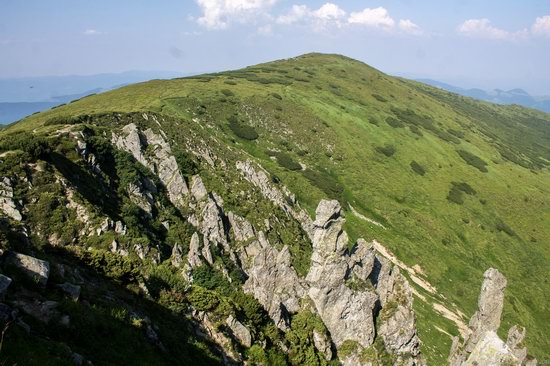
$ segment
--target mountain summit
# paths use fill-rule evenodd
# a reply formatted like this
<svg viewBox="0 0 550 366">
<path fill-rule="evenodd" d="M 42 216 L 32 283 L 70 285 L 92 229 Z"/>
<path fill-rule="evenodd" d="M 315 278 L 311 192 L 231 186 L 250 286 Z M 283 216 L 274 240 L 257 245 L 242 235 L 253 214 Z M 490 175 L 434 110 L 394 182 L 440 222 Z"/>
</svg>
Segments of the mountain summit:
<svg viewBox="0 0 550 366">
<path fill-rule="evenodd" d="M 104 364 L 399 365 L 510 365 L 531 365 L 550 355 L 547 302 L 550 255 L 550 115 L 537 111 L 476 101 L 413 81 L 388 76 L 360 62 L 338 55 L 310 54 L 232 71 L 168 80 L 154 80 L 95 95 L 29 117 L 0 131 L 0 242 L 2 246 L 1 315 L 7 326 L 0 354 L 9 364 Z"/>
</svg>

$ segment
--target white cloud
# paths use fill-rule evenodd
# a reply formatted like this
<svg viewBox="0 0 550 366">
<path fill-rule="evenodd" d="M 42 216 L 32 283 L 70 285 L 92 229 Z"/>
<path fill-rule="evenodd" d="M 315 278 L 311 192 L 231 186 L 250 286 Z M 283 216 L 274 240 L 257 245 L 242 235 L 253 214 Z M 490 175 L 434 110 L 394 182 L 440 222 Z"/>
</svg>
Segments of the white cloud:
<svg viewBox="0 0 550 366">
<path fill-rule="evenodd" d="M 360 12 L 355 12 L 351 13 L 348 19 L 348 23 L 353 24 L 358 24 L 378 28 L 392 29 L 395 26 L 395 22 L 389 15 L 388 11 L 382 7 L 377 8 L 367 8 Z"/>
<path fill-rule="evenodd" d="M 282 15 L 277 18 L 277 23 L 282 24 L 293 24 L 301 21 L 311 16 L 311 10 L 305 5 L 293 5 L 290 11 L 286 14 Z"/>
<path fill-rule="evenodd" d="M 422 29 L 419 26 L 408 19 L 401 19 L 399 22 L 399 28 L 404 32 L 413 35 L 422 35 L 423 33 Z"/>
<path fill-rule="evenodd" d="M 88 29 L 83 32 L 84 35 L 89 36 L 100 35 L 101 33 L 101 32 L 95 29 Z"/>
<path fill-rule="evenodd" d="M 198 23 L 209 29 L 224 29 L 228 27 L 230 23 L 234 21 L 239 22 L 243 22 L 253 20 L 257 17 L 262 15 L 266 16 L 268 11 L 278 0 L 195 0 L 203 13 L 198 19 Z"/>
<path fill-rule="evenodd" d="M 479 38 L 489 39 L 502 40 L 510 38 L 511 33 L 505 30 L 494 27 L 491 25 L 489 19 L 485 18 L 481 19 L 471 19 L 467 20 L 458 27 L 458 31 L 463 34 L 467 36 Z"/>
<path fill-rule="evenodd" d="M 489 19 L 485 18 L 480 19 L 468 19 L 457 28 L 458 32 L 470 37 L 492 40 L 501 40 L 514 41 L 527 39 L 534 33 L 536 28 L 538 30 L 537 22 L 533 25 L 532 32 L 527 29 L 525 29 L 514 32 L 492 26 Z M 550 31 L 550 16 L 548 22 Z M 544 24 L 544 19 L 540 22 Z M 537 18 L 538 22 L 541 18 Z"/>
<path fill-rule="evenodd" d="M 342 18 L 346 15 L 346 12 L 339 7 L 335 4 L 331 3 L 326 3 L 317 10 L 312 13 L 314 17 L 320 20 L 325 21 L 336 21 Z"/>
<path fill-rule="evenodd" d="M 550 15 L 545 15 L 547 16 L 538 17 L 535 21 L 531 28 L 532 33 L 539 36 L 550 37 Z"/>
</svg>

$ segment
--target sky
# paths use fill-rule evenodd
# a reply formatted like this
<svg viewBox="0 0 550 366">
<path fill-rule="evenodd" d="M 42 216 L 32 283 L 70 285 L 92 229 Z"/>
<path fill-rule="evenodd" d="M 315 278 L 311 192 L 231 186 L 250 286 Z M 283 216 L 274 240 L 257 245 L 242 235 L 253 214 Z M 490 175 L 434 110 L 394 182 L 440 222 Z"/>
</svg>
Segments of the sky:
<svg viewBox="0 0 550 366">
<path fill-rule="evenodd" d="M 0 78 L 56 75 L 114 73 L 132 70 L 158 70 L 191 73 L 221 71 L 312 52 L 337 53 L 358 59 L 387 73 L 414 78 L 430 78 L 463 87 L 499 88 L 503 89 L 522 88 L 535 95 L 550 95 L 550 0 L 334 0 L 328 1 L 296 0 L 0 0 Z"/>
</svg>

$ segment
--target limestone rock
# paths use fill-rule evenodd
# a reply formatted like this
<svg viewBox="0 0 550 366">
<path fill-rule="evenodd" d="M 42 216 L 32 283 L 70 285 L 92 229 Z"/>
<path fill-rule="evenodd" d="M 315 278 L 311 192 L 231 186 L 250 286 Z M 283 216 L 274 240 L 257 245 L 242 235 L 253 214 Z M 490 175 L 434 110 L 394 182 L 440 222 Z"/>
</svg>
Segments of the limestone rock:
<svg viewBox="0 0 550 366">
<path fill-rule="evenodd" d="M 314 345 L 318 352 L 322 354 L 326 361 L 330 361 L 332 359 L 333 355 L 331 347 L 331 343 L 326 334 L 320 332 L 314 329 L 313 333 L 313 337 Z"/>
<path fill-rule="evenodd" d="M 131 201 L 139 207 L 146 213 L 148 217 L 152 217 L 153 208 L 154 204 L 154 199 L 150 192 L 144 190 L 141 184 L 130 183 L 127 187 L 127 192 L 129 196 Z M 102 228 L 104 233 L 107 229 Z"/>
<path fill-rule="evenodd" d="M 170 257 L 172 265 L 177 268 L 181 266 L 183 259 L 183 252 L 180 245 L 177 243 L 173 246 L 172 250 L 171 257 Z"/>
<path fill-rule="evenodd" d="M 514 356 L 509 348 L 498 336 L 494 331 L 486 331 L 476 344 L 466 361 L 461 365 L 466 366 L 477 366 L 481 365 L 486 366 L 495 366 L 520 365 L 518 359 Z"/>
<path fill-rule="evenodd" d="M 500 325 L 502 311 L 504 300 L 504 293 L 507 283 L 506 278 L 496 269 L 490 268 L 484 274 L 484 280 L 482 285 L 481 292 L 478 302 L 478 310 L 471 319 L 469 325 L 470 331 L 470 335 L 466 340 L 466 351 L 471 352 L 481 337 L 488 331 L 497 331 Z"/>
<path fill-rule="evenodd" d="M 232 229 L 235 240 L 239 242 L 243 242 L 253 238 L 257 235 L 256 234 L 254 228 L 246 219 L 233 213 L 234 212 L 229 212 L 227 216 L 230 224 L 231 229 Z"/>
<path fill-rule="evenodd" d="M 65 293 L 74 301 L 78 301 L 80 296 L 81 288 L 80 286 L 76 285 L 67 282 L 62 284 L 60 284 L 56 286 L 60 289 Z"/>
<path fill-rule="evenodd" d="M 304 297 L 306 290 L 304 285 L 294 269 L 292 267 L 290 261 L 290 252 L 286 246 L 280 252 L 271 246 L 268 242 L 263 232 L 259 232 L 259 238 L 248 246 L 244 255 L 243 260 L 246 264 L 244 269 L 247 275 L 249 276 L 243 287 L 246 292 L 251 294 L 259 301 L 279 328 L 284 330 L 288 328 L 288 314 L 297 312 L 300 308 L 300 299 Z"/>
<path fill-rule="evenodd" d="M 413 298 L 411 289 L 407 281 L 401 274 L 398 268 L 394 267 L 391 274 L 392 279 L 391 282 L 392 286 L 386 301 L 386 306 L 382 308 L 380 316 L 381 320 L 380 331 L 386 349 L 391 353 L 398 356 L 416 356 L 419 354 L 420 342 L 416 330 L 416 320 L 412 305 Z"/>
<path fill-rule="evenodd" d="M 16 267 L 34 281 L 41 286 L 45 286 L 48 280 L 49 275 L 50 271 L 50 266 L 48 262 L 26 255 L 18 253 L 10 253 L 7 258 L 6 262 L 8 265 L 12 265 Z"/>
<path fill-rule="evenodd" d="M 203 263 L 201 259 L 200 244 L 200 239 L 198 234 L 194 233 L 192 236 L 189 247 L 189 251 L 187 259 L 190 266 L 192 267 L 196 267 L 202 265 Z M 212 260 L 210 254 L 210 260 Z"/>
<path fill-rule="evenodd" d="M 117 147 L 132 154 L 137 161 L 147 167 L 157 175 L 162 183 L 166 187 L 171 202 L 178 207 L 182 207 L 184 199 L 189 193 L 187 185 L 180 171 L 175 158 L 172 153 L 169 145 L 162 136 L 155 134 L 150 128 L 141 133 L 136 125 L 132 123 L 125 126 L 122 130 L 122 135 L 119 136 L 113 133 L 112 140 Z M 146 156 L 143 152 L 149 147 L 152 153 Z"/>
<path fill-rule="evenodd" d="M 240 322 L 231 315 L 226 319 L 226 324 L 230 330 L 232 334 L 243 346 L 247 347 L 251 347 L 252 343 L 252 337 L 250 331 Z"/>
<path fill-rule="evenodd" d="M 4 299 L 5 296 L 10 285 L 12 281 L 12 279 L 2 274 L 0 274 L 0 300 Z"/>
<path fill-rule="evenodd" d="M 310 270 L 306 278 L 310 286 L 308 293 L 314 304 L 319 315 L 328 329 L 336 346 L 340 346 L 347 340 L 354 340 L 364 347 L 370 346 L 374 342 L 375 331 L 373 313 L 378 297 L 373 291 L 353 291 L 345 285 L 346 276 L 348 275 L 350 258 L 346 252 L 348 241 L 347 235 L 342 228 L 345 222 L 341 215 L 341 208 L 338 201 L 323 201 L 319 203 L 316 213 L 316 219 L 312 224 L 313 250 Z"/>
<path fill-rule="evenodd" d="M 59 314 L 57 310 L 59 303 L 52 301 L 38 301 L 40 300 L 28 301 L 19 300 L 14 302 L 14 305 L 19 308 L 25 313 L 30 316 L 44 323 L 48 323 L 51 319 L 58 316 Z"/>
<path fill-rule="evenodd" d="M 12 184 L 10 178 L 5 177 L 0 180 L 0 210 L 7 216 L 16 221 L 22 221 L 22 216 L 14 200 L 14 196 Z"/>
<path fill-rule="evenodd" d="M 509 347 L 513 355 L 518 359 L 519 363 L 523 365 L 527 358 L 527 347 L 522 347 L 522 343 L 525 337 L 526 333 L 526 328 L 515 325 L 509 329 L 506 345 Z"/>
<path fill-rule="evenodd" d="M 207 196 L 208 193 L 204 184 L 200 176 L 195 174 L 192 178 L 191 185 L 191 194 L 194 198 L 196 201 L 200 201 Z"/>
</svg>

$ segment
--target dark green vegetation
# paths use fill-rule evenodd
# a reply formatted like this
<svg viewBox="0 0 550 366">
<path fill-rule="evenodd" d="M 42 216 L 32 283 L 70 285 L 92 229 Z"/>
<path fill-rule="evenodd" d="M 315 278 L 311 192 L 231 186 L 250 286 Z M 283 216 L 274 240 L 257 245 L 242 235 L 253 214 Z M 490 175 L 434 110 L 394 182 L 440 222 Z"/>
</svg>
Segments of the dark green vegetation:
<svg viewBox="0 0 550 366">
<path fill-rule="evenodd" d="M 48 161 L 77 187 L 83 202 L 131 223 L 132 239 L 160 242 L 159 251 L 168 251 L 175 241 L 188 245 L 190 234 L 185 224 L 169 233 L 122 197 L 118 187 L 147 173 L 127 155 L 115 152 L 100 141 L 102 135 L 110 136 L 110 129 L 135 121 L 145 110 L 165 117 L 162 128 L 181 150 L 180 167 L 186 170 L 200 169 L 208 189 L 220 193 L 227 207 L 256 224 L 278 211 L 265 202 L 253 203 L 237 195 L 240 190 L 236 172 L 199 167 L 184 153 L 192 135 L 207 142 L 211 150 L 230 161 L 254 158 L 278 181 L 295 193 L 300 204 L 312 214 L 320 198 L 331 197 L 352 205 L 359 213 L 382 223 L 387 229 L 372 225 L 348 211 L 346 229 L 351 238 L 378 239 L 408 265 L 419 265 L 440 294 L 432 297 L 443 303 L 454 304 L 469 317 L 474 313 L 483 271 L 496 266 L 508 279 L 502 331 L 517 323 L 526 326 L 528 350 L 540 359 L 550 358 L 548 296 L 550 288 L 550 117 L 543 113 L 514 106 L 502 106 L 479 102 L 411 81 L 391 77 L 356 61 L 341 56 L 313 54 L 229 72 L 172 80 L 141 83 L 91 97 L 28 118 L 0 132 L 0 149 L 11 152 L 2 158 L 1 173 L 14 175 L 26 161 Z M 220 314 L 232 311 L 263 336 L 268 344 L 275 344 L 281 335 L 264 321 L 256 302 L 233 298 L 246 295 L 236 290 L 238 272 L 230 285 L 210 268 L 200 269 L 199 282 L 182 294 L 169 270 L 156 275 L 162 285 L 152 296 L 156 312 L 175 311 L 188 304 Z M 64 244 L 79 227 L 74 227 L 72 213 L 64 209 L 50 176 L 37 177 L 28 203 L 36 206 L 36 229 L 58 231 Z M 432 295 L 418 287 L 418 291 L 428 297 L 428 304 L 416 297 L 419 332 L 429 364 L 443 364 L 450 347 L 451 340 L 433 326 L 458 335 L 456 327 L 431 309 Z M 73 147 L 55 136 L 58 129 L 83 126 L 93 129 L 95 150 L 106 166 L 103 188 L 82 169 Z M 311 250 L 298 227 L 287 226 L 274 229 L 270 242 L 294 243 L 290 248 L 294 265 L 302 276 L 307 271 Z M 84 260 L 83 265 L 122 268 L 97 272 L 118 286 L 135 286 L 130 265 L 99 256 Z M 292 331 L 292 361 L 314 360 L 306 330 L 316 327 L 298 314 Z M 289 362 L 277 347 L 267 352 L 255 345 L 248 350 L 249 358 L 270 364 Z M 105 238 L 103 242 L 81 244 L 105 250 L 113 238 Z M 167 210 L 168 221 L 177 222 L 178 213 Z M 16 189 L 20 197 L 27 195 L 23 184 Z M 217 357 L 204 350 L 196 356 Z M 7 335 L 5 346 L 18 340 Z M 142 347 L 143 360 L 147 360 L 148 347 Z M 43 136 L 50 136 L 51 143 L 43 145 Z M 36 246 L 48 246 L 38 238 Z"/>
</svg>

